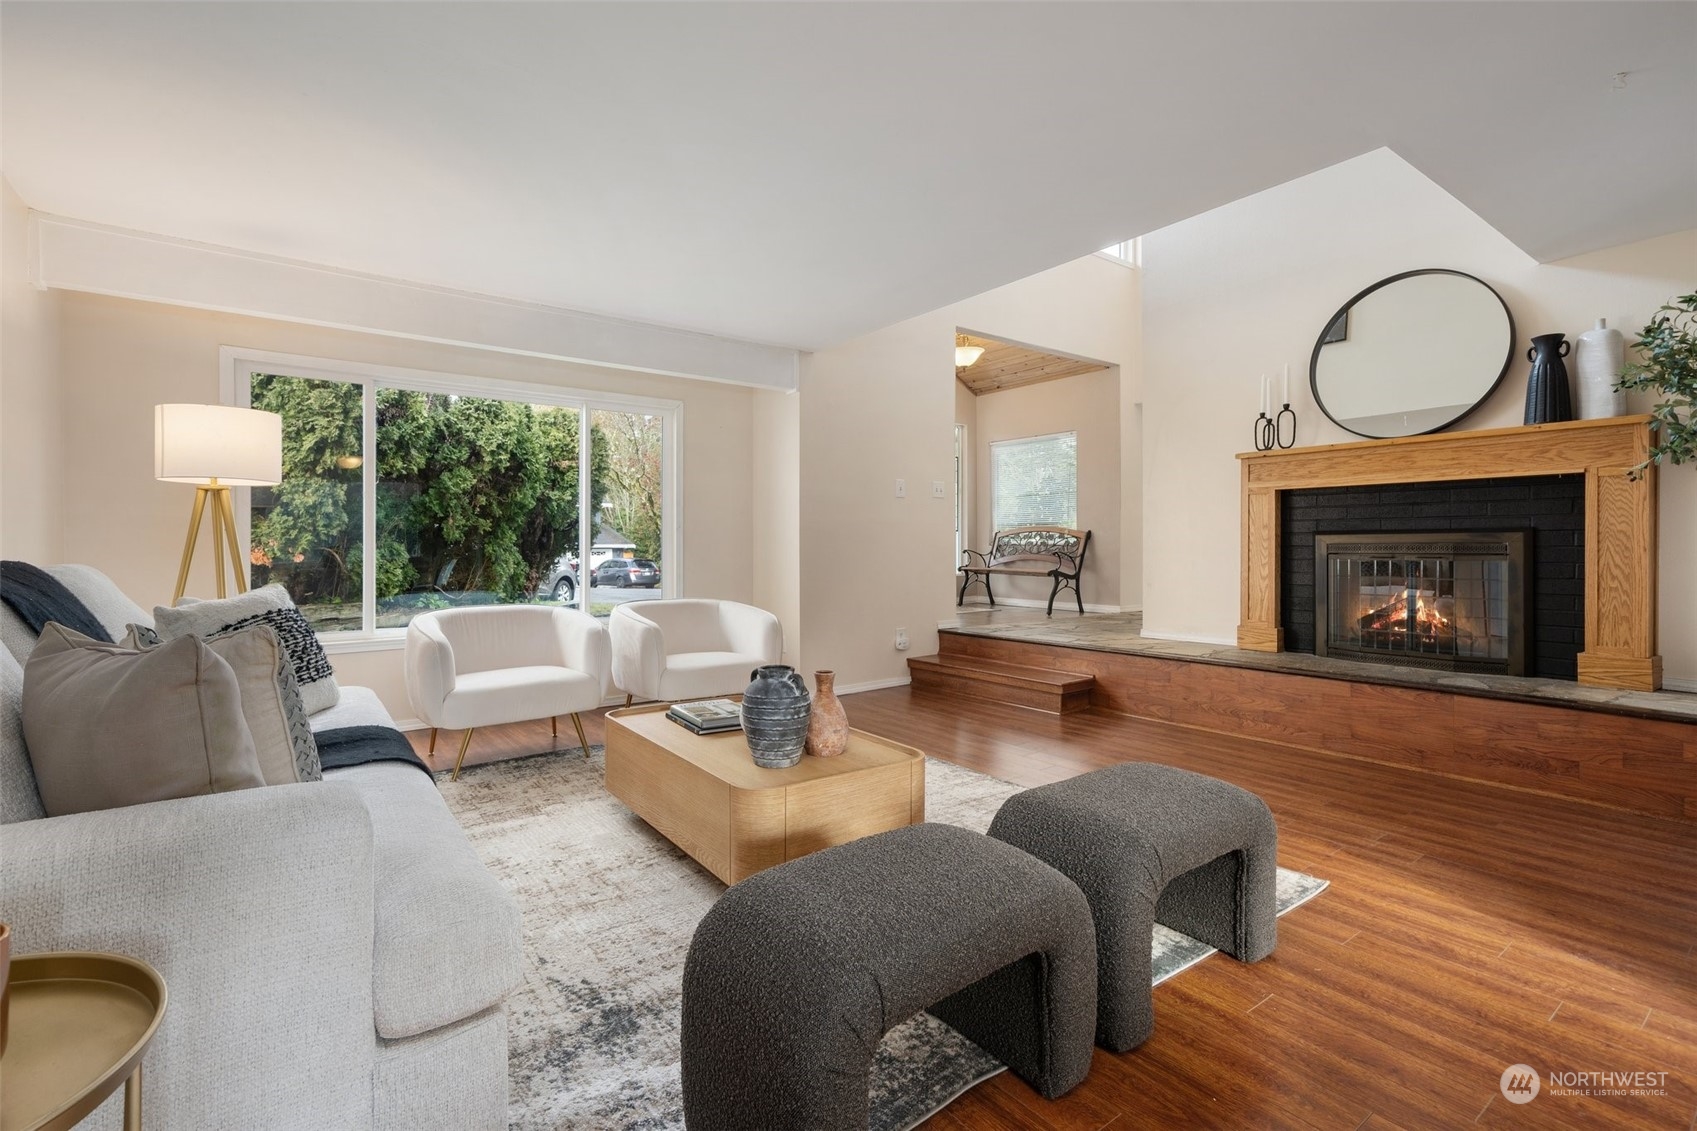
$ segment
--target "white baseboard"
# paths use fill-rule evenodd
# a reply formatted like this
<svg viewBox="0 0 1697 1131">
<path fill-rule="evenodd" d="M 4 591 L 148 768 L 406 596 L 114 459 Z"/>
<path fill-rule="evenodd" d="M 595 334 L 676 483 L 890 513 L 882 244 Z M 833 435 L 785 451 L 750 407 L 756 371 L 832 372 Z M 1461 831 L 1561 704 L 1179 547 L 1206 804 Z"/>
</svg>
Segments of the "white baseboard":
<svg viewBox="0 0 1697 1131">
<path fill-rule="evenodd" d="M 836 692 L 840 695 L 876 690 L 908 685 L 911 681 L 910 677 L 904 676 L 837 686 Z"/>
<path fill-rule="evenodd" d="M 416 718 L 402 720 L 395 720 L 394 725 L 396 729 L 403 731 L 413 731 L 425 729 L 429 729 L 427 724 Z"/>
<path fill-rule="evenodd" d="M 1000 607 L 1005 606 L 1044 609 L 1048 607 L 1048 600 L 1038 599 L 1006 597 L 997 599 L 996 606 Z M 1139 610 L 1133 609 L 1129 610 L 1117 605 L 1105 605 L 1085 603 L 1084 608 L 1087 613 L 1117 613 Z M 976 598 L 967 600 L 961 608 L 991 608 L 990 603 L 985 599 Z M 1072 609 L 1076 609 L 1076 604 L 1063 601 L 1064 593 L 1056 599 L 1057 608 L 1070 603 Z"/>
<path fill-rule="evenodd" d="M 1236 647 L 1237 643 L 1235 637 L 1230 638 L 1209 636 L 1191 633 L 1184 634 L 1163 632 L 1145 627 L 1140 634 L 1144 637 L 1157 640 L 1196 643 Z"/>
<path fill-rule="evenodd" d="M 1687 679 L 1664 677 L 1663 684 L 1664 689 L 1682 692 L 1692 692 L 1697 693 L 1697 679 Z"/>
</svg>

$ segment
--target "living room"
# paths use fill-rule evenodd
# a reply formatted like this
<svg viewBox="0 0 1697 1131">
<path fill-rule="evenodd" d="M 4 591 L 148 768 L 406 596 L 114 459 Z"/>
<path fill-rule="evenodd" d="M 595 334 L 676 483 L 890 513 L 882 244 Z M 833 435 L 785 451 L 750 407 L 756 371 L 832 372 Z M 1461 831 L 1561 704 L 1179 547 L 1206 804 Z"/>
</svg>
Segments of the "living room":
<svg viewBox="0 0 1697 1131">
<path fill-rule="evenodd" d="M 1638 680 L 1318 672 L 1326 657 L 1260 647 L 1251 601 L 1247 473 L 1263 376 L 1290 407 L 1295 450 L 1359 442 L 1314 393 L 1319 342 L 1352 295 L 1401 273 L 1434 267 L 1483 280 L 1512 316 L 1511 356 L 1444 438 L 1524 426 L 1533 335 L 1617 327 L 1628 342 L 1697 275 L 1697 173 L 1675 125 L 1697 92 L 1692 7 L 1650 4 L 1252 6 L 1140 5 L 322 5 L 28 4 L 5 2 L 0 558 L 91 565 L 143 613 L 172 605 L 192 493 L 153 474 L 156 405 L 253 405 L 257 375 L 357 388 L 341 470 L 355 522 L 335 552 L 380 561 L 389 392 L 512 403 L 570 414 L 584 435 L 604 412 L 657 420 L 654 529 L 617 555 L 658 562 L 653 590 L 591 585 L 605 503 L 591 445 L 575 446 L 571 530 L 527 571 L 570 570 L 570 600 L 521 600 L 615 621 L 651 600 L 707 598 L 766 611 L 782 633 L 776 663 L 834 675 L 849 726 L 925 754 L 921 815 L 982 830 L 1008 794 L 1122 763 L 1162 762 L 1241 785 L 1272 806 L 1284 868 L 1332 885 L 1279 924 L 1280 948 L 1262 963 L 1207 960 L 1153 991 L 1161 1027 L 1136 1051 L 1097 1051 L 1082 1085 L 1053 1100 L 1009 1072 L 904 1109 L 891 1085 L 874 1092 L 880 1126 L 1451 1125 L 1459 1122 L 1689 1126 L 1697 1105 L 1697 996 L 1689 978 L 1697 745 L 1697 470 L 1664 459 L 1646 487 L 1650 542 L 1627 548 L 1650 587 L 1620 645 Z M 599 759 L 630 700 L 671 698 L 610 681 L 590 706 L 511 724 L 435 723 L 409 676 L 407 631 L 383 621 L 392 594 L 350 570 L 342 632 L 313 623 L 336 682 L 405 732 L 445 798 L 368 819 L 425 825 L 468 890 L 523 911 L 472 940 L 524 972 L 514 995 L 467 983 L 463 1013 L 383 1021 L 383 1000 L 408 980 L 456 979 L 454 927 L 366 977 L 364 1029 L 337 1013 L 320 1059 L 362 1063 L 312 1111 L 377 1113 L 353 1125 L 534 1127 L 681 1126 L 677 1000 L 690 927 L 724 892 L 723 876 L 636 817 Z M 992 444 L 1076 434 L 1074 525 L 1093 534 L 1078 586 L 1045 614 L 1050 578 L 995 578 L 997 608 L 961 588 L 958 550 L 986 551 L 997 528 Z M 1130 618 L 1141 650 L 1094 673 L 1070 651 L 1059 666 L 1098 681 L 1086 712 L 1058 714 L 913 689 L 909 661 L 1003 634 L 1030 646 Z M 237 1099 L 211 1100 L 217 1054 L 171 1026 L 225 1012 L 201 987 L 223 957 L 176 980 L 149 1066 L 147 1112 L 197 1113 L 186 1125 L 304 1126 L 244 1068 Z M 45 942 L 14 929 L 14 953 L 103 949 L 161 962 L 178 947 L 100 924 L 100 879 L 67 842 L 66 889 L 92 893 Z M 1084 376 L 974 397 L 953 354 L 964 335 L 1099 365 Z M 290 556 L 255 533 L 269 487 L 235 488 L 231 510 L 245 584 L 287 579 Z M 1665 1078 L 1642 1096 L 1558 1094 L 1553 1074 L 1629 1067 Z M 463 604 L 446 550 L 395 589 Z M 185 578 L 188 597 L 222 596 L 228 573 L 202 536 Z M 384 915 L 338 885 L 368 933 L 325 927 L 339 956 L 368 949 Z M 446 1074 L 475 1045 L 463 1108 L 406 1081 Z M 195 825 L 136 806 L 136 836 L 193 844 Z M 1206 38 L 1209 58 L 1125 58 L 1128 45 Z M 6 873 L 37 844 L 50 818 L 8 825 Z M 1497 1075 L 1533 1064 L 1549 1094 L 1523 1106 Z M 322 801 L 337 845 L 358 854 L 362 816 Z M 517 799 L 558 793 L 580 809 L 533 812 L 507 830 Z M 292 971 L 340 992 L 360 976 L 319 961 Z M 671 952 L 634 938 L 648 919 L 684 927 Z M 267 852 L 314 827 L 303 814 L 256 839 Z M 984 69 L 1019 63 L 1032 80 L 991 90 Z M 1356 696 L 1332 719 L 1315 685 Z M 1375 993 L 1396 1023 L 1380 1033 L 1366 1021 Z M 1625 412 L 1648 413 L 1665 396 L 1641 390 Z M 1233 1030 L 1254 1029 L 1265 1047 L 1233 1049 Z M 618 1010 L 644 1019 L 623 1045 Z M 276 1096 L 312 1091 L 285 1071 Z"/>
</svg>

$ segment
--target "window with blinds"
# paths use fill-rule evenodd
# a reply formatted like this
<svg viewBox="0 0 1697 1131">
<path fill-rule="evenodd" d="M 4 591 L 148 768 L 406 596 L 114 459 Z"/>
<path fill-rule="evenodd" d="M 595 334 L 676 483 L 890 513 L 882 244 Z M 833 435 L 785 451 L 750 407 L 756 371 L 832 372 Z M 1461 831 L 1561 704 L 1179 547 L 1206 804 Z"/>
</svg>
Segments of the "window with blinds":
<svg viewBox="0 0 1697 1131">
<path fill-rule="evenodd" d="M 1063 433 L 995 442 L 991 444 L 992 509 L 995 530 L 1034 525 L 1077 526 L 1077 432 Z"/>
</svg>

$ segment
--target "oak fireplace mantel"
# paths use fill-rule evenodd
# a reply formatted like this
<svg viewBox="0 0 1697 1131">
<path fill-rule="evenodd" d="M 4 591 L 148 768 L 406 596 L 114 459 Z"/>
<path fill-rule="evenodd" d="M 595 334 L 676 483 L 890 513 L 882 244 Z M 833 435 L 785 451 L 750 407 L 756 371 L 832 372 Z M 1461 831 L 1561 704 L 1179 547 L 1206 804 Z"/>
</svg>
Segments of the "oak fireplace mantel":
<svg viewBox="0 0 1697 1131">
<path fill-rule="evenodd" d="M 1646 460 L 1651 442 L 1651 416 L 1636 416 L 1411 437 L 1239 454 L 1242 488 L 1242 541 L 1239 648 L 1281 652 L 1279 549 L 1280 490 L 1584 473 L 1585 477 L 1584 614 L 1585 647 L 1578 657 L 1579 684 L 1637 690 L 1658 690 L 1661 685 L 1661 658 L 1656 652 L 1656 465 L 1634 482 L 1626 472 Z"/>
</svg>

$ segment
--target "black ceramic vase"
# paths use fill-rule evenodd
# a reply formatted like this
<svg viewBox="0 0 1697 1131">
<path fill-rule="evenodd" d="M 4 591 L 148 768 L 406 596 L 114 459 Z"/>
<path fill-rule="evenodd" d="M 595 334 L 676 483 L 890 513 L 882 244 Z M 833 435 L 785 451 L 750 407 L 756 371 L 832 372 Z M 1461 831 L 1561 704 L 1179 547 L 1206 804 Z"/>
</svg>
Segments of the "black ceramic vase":
<svg viewBox="0 0 1697 1131">
<path fill-rule="evenodd" d="M 810 715 L 811 697 L 801 676 L 788 665 L 766 665 L 751 672 L 751 682 L 744 694 L 741 711 L 744 732 L 754 763 L 765 768 L 781 768 L 795 765 L 799 760 L 806 742 Z"/>
<path fill-rule="evenodd" d="M 1571 346 L 1560 332 L 1533 336 L 1527 357 L 1532 364 L 1527 389 L 1524 424 L 1529 425 L 1573 420 L 1573 408 L 1567 369 L 1564 360 Z"/>
</svg>

